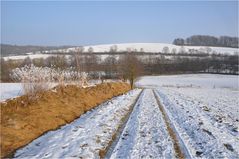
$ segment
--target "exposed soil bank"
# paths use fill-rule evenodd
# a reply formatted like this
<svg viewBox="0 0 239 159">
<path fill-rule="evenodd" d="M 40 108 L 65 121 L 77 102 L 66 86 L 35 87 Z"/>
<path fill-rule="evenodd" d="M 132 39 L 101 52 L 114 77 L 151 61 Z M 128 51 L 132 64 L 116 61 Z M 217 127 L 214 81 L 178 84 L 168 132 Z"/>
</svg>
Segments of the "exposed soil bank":
<svg viewBox="0 0 239 159">
<path fill-rule="evenodd" d="M 12 100 L 10 100 L 5 103 L 1 103 L 1 157 L 5 156 L 11 153 L 20 147 L 25 145 L 49 130 L 57 129 L 60 126 L 70 122 L 77 118 L 84 113 L 89 110 L 95 107 L 101 103 L 113 97 L 124 93 L 130 90 L 129 84 L 123 83 L 104 83 L 106 84 L 101 84 L 94 87 L 84 88 L 79 88 L 75 86 L 67 86 L 62 89 L 57 87 L 55 92 L 51 90 L 44 93 L 40 95 L 39 99 L 27 105 L 23 104 L 27 96 L 22 96 Z"/>
</svg>

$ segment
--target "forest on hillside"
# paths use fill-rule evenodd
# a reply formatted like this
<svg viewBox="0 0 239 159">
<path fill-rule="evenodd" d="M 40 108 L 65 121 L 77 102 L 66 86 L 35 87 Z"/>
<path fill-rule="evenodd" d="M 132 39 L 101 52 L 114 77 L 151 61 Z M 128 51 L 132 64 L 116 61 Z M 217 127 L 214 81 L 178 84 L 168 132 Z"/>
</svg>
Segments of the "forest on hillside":
<svg viewBox="0 0 239 159">
<path fill-rule="evenodd" d="M 31 52 L 35 52 L 40 51 L 38 52 L 49 50 L 63 49 L 71 47 L 74 47 L 72 46 L 42 46 L 26 45 L 15 45 L 5 44 L 1 44 L 1 56 L 3 56 L 18 55 L 23 54 Z"/>
<path fill-rule="evenodd" d="M 178 45 L 198 46 L 209 46 L 226 47 L 239 48 L 239 39 L 238 37 L 222 36 L 218 37 L 206 35 L 194 35 L 185 39 L 181 38 L 176 38 L 173 42 L 173 44 Z"/>
</svg>

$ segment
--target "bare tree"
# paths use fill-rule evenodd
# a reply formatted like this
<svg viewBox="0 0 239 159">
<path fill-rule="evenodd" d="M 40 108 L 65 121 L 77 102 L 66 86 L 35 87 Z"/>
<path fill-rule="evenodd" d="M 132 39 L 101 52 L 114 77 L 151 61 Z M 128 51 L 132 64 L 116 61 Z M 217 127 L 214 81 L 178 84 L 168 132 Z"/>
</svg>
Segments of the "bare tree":
<svg viewBox="0 0 239 159">
<path fill-rule="evenodd" d="M 58 55 L 56 56 L 49 56 L 45 61 L 46 64 L 45 65 L 49 67 L 60 68 L 58 69 L 63 69 L 67 67 L 67 57 L 66 59 L 65 55 Z"/>
<path fill-rule="evenodd" d="M 84 48 L 82 47 L 78 47 L 75 54 L 74 55 L 75 66 L 78 73 L 82 71 L 81 70 L 84 68 L 81 68 L 80 63 L 82 62 L 81 57 L 82 52 L 83 54 Z"/>
<path fill-rule="evenodd" d="M 26 65 L 30 66 L 32 63 L 32 61 L 30 57 L 28 55 L 23 61 L 21 65 L 22 67 Z"/>
<path fill-rule="evenodd" d="M 39 67 L 43 67 L 44 65 L 44 59 L 42 58 L 35 58 L 37 59 L 33 59 L 32 61 L 35 66 Z"/>
<path fill-rule="evenodd" d="M 93 75 L 96 70 L 97 72 L 97 67 L 100 60 L 100 59 L 97 55 L 90 53 L 85 56 L 84 57 L 84 63 L 85 67 L 84 71 L 90 74 L 91 72 Z"/>
<path fill-rule="evenodd" d="M 131 48 L 126 48 L 127 53 L 128 52 L 132 52 L 133 49 Z"/>
<path fill-rule="evenodd" d="M 168 54 L 169 52 L 169 46 L 168 48 L 167 46 L 163 48 L 162 51 L 163 53 Z"/>
<path fill-rule="evenodd" d="M 115 55 L 111 55 L 109 56 L 105 59 L 103 63 L 104 65 L 104 70 L 106 74 L 107 79 L 108 78 L 112 78 L 114 77 L 114 73 L 118 72 L 117 71 L 117 60 Z"/>
<path fill-rule="evenodd" d="M 124 80 L 128 79 L 130 82 L 131 89 L 133 89 L 135 79 L 142 73 L 143 67 L 142 69 L 142 64 L 136 56 L 132 53 L 128 53 L 124 55 L 120 61 L 120 71 L 122 72 L 122 76 Z"/>
<path fill-rule="evenodd" d="M 1 58 L 0 71 L 0 81 L 7 82 L 11 81 L 10 76 L 10 74 L 11 70 L 15 68 L 20 66 L 21 65 L 21 61 L 15 61 L 10 59 L 8 60 L 4 60 L 4 58 Z"/>
<path fill-rule="evenodd" d="M 144 51 L 144 49 L 142 48 L 140 48 L 140 52 L 143 53 Z"/>
<path fill-rule="evenodd" d="M 117 52 L 118 47 L 116 46 L 118 45 L 112 45 L 110 48 L 110 52 L 113 53 Z"/>
<path fill-rule="evenodd" d="M 88 50 L 89 53 L 93 53 L 94 51 L 95 50 L 91 47 L 89 47 Z"/>
<path fill-rule="evenodd" d="M 177 53 L 177 49 L 175 48 L 174 47 L 171 51 L 172 54 L 176 54 Z"/>
<path fill-rule="evenodd" d="M 208 55 L 212 50 L 210 47 L 205 47 L 205 50 Z"/>
<path fill-rule="evenodd" d="M 185 47 L 183 46 L 182 45 L 179 51 L 179 53 L 183 54 L 186 53 Z"/>
<path fill-rule="evenodd" d="M 76 50 L 78 52 L 83 53 L 84 51 L 84 47 L 80 46 L 81 47 L 77 47 Z"/>
</svg>

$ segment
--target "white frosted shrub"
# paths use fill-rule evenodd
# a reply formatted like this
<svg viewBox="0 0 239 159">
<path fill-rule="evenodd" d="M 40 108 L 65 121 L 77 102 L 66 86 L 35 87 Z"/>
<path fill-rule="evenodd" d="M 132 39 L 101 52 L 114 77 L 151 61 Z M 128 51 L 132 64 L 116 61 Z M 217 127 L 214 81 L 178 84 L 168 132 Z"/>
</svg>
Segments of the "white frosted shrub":
<svg viewBox="0 0 239 159">
<path fill-rule="evenodd" d="M 30 96 L 34 96 L 39 92 L 49 89 L 52 83 L 56 83 L 60 85 L 61 86 L 65 85 L 66 83 L 70 83 L 74 82 L 78 85 L 82 87 L 84 87 L 88 85 L 88 74 L 84 72 L 80 73 L 81 72 L 74 71 L 74 68 L 70 68 L 65 70 L 56 69 L 47 67 L 37 67 L 33 65 L 28 66 L 26 64 L 24 67 L 13 69 L 11 74 L 11 78 L 16 81 L 21 82 L 23 85 L 23 89 L 25 94 Z"/>
<path fill-rule="evenodd" d="M 53 73 L 51 69 L 46 67 L 36 67 L 33 65 L 27 66 L 27 65 L 21 68 L 17 68 L 12 70 L 12 74 L 11 75 L 12 79 L 13 79 L 22 83 L 24 93 L 30 97 L 32 98 L 35 97 L 38 92 L 41 92 L 46 90 L 49 89 L 51 82 L 53 78 L 52 73 Z"/>
</svg>

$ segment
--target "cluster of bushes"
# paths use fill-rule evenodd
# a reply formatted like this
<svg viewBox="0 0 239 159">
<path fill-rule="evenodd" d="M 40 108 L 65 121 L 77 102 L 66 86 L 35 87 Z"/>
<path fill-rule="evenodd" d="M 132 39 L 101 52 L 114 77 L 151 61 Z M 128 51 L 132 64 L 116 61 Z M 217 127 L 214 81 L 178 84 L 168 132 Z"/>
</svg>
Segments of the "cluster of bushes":
<svg viewBox="0 0 239 159">
<path fill-rule="evenodd" d="M 73 81 L 75 85 L 76 84 L 81 87 L 87 86 L 88 77 L 86 73 L 85 72 L 81 72 L 75 71 L 71 68 L 65 70 L 57 69 L 46 67 L 37 67 L 32 64 L 30 65 L 24 65 L 26 66 L 20 68 L 16 68 L 11 71 L 10 76 L 14 81 L 22 83 L 23 90 L 25 95 L 27 95 L 30 100 L 34 99 L 37 95 L 39 93 L 47 90 L 56 84 L 61 87 L 70 82 L 71 84 Z"/>
</svg>

